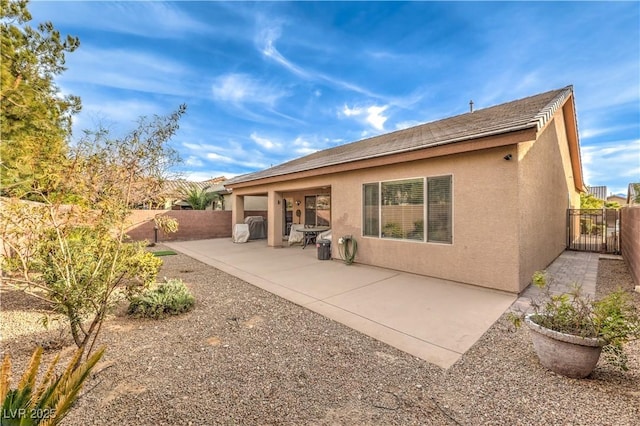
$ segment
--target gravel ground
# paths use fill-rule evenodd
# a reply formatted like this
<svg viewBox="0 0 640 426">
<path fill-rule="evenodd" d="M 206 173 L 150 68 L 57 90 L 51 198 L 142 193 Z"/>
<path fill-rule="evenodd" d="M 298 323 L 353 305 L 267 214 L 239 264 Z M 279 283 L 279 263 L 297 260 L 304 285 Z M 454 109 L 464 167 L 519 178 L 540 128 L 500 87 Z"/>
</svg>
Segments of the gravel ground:
<svg viewBox="0 0 640 426">
<path fill-rule="evenodd" d="M 247 424 L 320 425 L 337 424 L 530 425 L 534 424 L 633 425 L 640 419 L 640 342 L 634 342 L 629 349 L 631 371 L 621 373 L 602 363 L 587 380 L 566 379 L 542 368 L 537 361 L 526 329 L 514 330 L 504 316 L 448 371 L 411 356 L 179 253 L 165 258 L 161 276 L 182 278 L 197 298 L 195 309 L 184 315 L 158 321 L 127 318 L 121 308 L 106 322 L 99 342 L 109 347 L 103 359 L 87 382 L 81 396 L 63 425 L 175 425 Z M 48 306 L 4 287 L 1 291 L 0 327 L 2 351 L 12 354 L 15 375 L 22 371 L 35 344 L 46 344 L 50 358 L 60 342 L 60 332 L 54 329 L 43 333 L 39 320 Z M 623 261 L 599 260 L 598 292 L 607 292 L 620 286 L 631 291 L 634 284 Z M 67 339 L 62 350 L 68 355 L 74 348 Z M 636 303 L 640 306 L 640 295 L 634 294 Z"/>
</svg>

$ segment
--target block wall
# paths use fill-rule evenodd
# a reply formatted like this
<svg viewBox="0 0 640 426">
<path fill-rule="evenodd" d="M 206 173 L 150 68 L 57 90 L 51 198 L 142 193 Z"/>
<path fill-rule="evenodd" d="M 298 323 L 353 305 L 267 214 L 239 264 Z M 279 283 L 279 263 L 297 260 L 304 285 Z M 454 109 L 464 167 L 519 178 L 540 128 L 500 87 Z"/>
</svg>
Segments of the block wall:
<svg viewBox="0 0 640 426">
<path fill-rule="evenodd" d="M 158 229 L 157 242 L 219 238 L 231 238 L 232 232 L 231 211 L 211 210 L 200 211 L 196 210 L 133 210 L 129 218 L 130 225 L 126 233 L 135 241 L 143 240 L 154 241 L 154 217 L 159 214 L 175 218 L 179 222 L 178 232 L 171 234 L 165 234 Z M 246 211 L 244 216 L 264 216 L 266 221 L 267 211 Z"/>
<path fill-rule="evenodd" d="M 620 232 L 622 257 L 623 256 L 628 265 L 636 285 L 640 285 L 640 206 L 632 206 L 630 207 L 625 207 L 621 209 L 621 228 Z"/>
</svg>

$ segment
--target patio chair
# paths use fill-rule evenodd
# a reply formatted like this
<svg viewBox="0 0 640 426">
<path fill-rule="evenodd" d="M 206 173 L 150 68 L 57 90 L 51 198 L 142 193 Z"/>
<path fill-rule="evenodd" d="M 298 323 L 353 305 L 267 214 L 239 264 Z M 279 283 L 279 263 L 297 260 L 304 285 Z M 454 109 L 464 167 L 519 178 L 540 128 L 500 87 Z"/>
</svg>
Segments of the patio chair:
<svg viewBox="0 0 640 426">
<path fill-rule="evenodd" d="M 298 230 L 305 228 L 304 227 L 304 225 L 298 224 L 293 224 L 291 227 L 288 239 L 288 244 L 291 245 L 298 243 L 303 243 L 304 239 L 304 234 Z"/>
<path fill-rule="evenodd" d="M 316 242 L 317 233 L 304 233 L 304 240 L 303 246 L 305 246 L 305 247 L 310 244 L 315 244 Z"/>
</svg>

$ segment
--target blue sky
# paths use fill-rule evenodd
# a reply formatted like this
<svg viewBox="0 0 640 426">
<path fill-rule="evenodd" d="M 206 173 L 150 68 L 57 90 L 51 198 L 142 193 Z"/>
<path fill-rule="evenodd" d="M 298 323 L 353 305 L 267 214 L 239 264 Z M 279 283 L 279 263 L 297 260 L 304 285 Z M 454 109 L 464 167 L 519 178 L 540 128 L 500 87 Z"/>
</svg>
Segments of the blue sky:
<svg viewBox="0 0 640 426">
<path fill-rule="evenodd" d="M 84 110 L 75 118 L 74 136 L 101 123 L 117 134 L 133 129 L 138 116 L 169 113 L 185 102 L 189 108 L 172 143 L 185 161 L 180 170 L 193 181 L 224 175 L 229 177 L 266 168 L 315 151 L 413 125 L 467 112 L 472 98 L 477 109 L 570 85 L 574 86 L 585 178 L 588 185 L 607 185 L 609 193 L 626 193 L 627 183 L 640 181 L 640 2 L 444 2 L 124 2 L 33 2 L 29 5 L 35 23 L 50 20 L 64 34 L 79 36 L 82 46 L 67 57 L 68 69 L 57 81 L 63 92 L 81 96 Z"/>
</svg>

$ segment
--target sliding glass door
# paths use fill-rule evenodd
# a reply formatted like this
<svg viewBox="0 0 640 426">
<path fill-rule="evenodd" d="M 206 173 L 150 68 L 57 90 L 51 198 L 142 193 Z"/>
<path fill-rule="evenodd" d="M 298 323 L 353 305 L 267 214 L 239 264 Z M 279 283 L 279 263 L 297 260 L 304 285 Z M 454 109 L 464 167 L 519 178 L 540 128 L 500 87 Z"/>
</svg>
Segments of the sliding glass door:
<svg viewBox="0 0 640 426">
<path fill-rule="evenodd" d="M 311 196 L 305 196 L 305 225 L 318 226 L 330 226 L 331 210 L 330 195 L 313 195 Z"/>
</svg>

